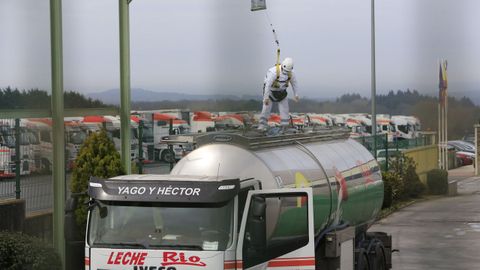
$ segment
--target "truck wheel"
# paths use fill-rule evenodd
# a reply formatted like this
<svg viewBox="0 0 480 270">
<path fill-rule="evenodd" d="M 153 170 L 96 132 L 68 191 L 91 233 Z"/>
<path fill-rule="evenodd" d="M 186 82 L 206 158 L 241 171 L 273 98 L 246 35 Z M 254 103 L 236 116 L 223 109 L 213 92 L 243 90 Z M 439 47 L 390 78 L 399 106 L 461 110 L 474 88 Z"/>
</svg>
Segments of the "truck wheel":
<svg viewBox="0 0 480 270">
<path fill-rule="evenodd" d="M 370 257 L 371 265 L 370 269 L 373 270 L 386 270 L 386 264 L 385 253 L 383 245 L 380 243 L 376 243 L 374 250 L 374 253 L 371 253 Z"/>
<path fill-rule="evenodd" d="M 175 154 L 169 149 L 167 149 L 161 152 L 161 160 L 165 162 L 170 163 L 175 161 Z"/>
<path fill-rule="evenodd" d="M 369 262 L 367 253 L 366 252 L 364 249 L 360 249 L 360 251 L 356 252 L 355 257 L 356 261 L 356 265 L 355 270 L 370 270 Z"/>
</svg>

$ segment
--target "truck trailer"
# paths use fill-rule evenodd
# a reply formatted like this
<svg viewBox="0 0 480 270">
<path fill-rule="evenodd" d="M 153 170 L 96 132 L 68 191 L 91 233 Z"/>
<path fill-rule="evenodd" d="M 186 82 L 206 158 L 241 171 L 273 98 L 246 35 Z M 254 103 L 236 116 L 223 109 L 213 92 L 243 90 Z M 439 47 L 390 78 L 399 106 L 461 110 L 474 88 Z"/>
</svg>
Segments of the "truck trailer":
<svg viewBox="0 0 480 270">
<path fill-rule="evenodd" d="M 85 250 L 85 269 L 179 270 L 184 269 L 342 269 L 378 270 L 391 268 L 391 236 L 384 233 L 367 231 L 378 215 L 383 201 L 383 184 L 378 164 L 368 150 L 349 137 L 349 131 L 344 129 L 329 129 L 302 133 L 273 136 L 253 135 L 234 133 L 213 133 L 195 137 L 196 149 L 180 160 L 168 175 L 125 175 L 108 179 L 90 178 L 88 191 L 90 198 Z M 179 142 L 173 135 L 170 142 Z"/>
</svg>

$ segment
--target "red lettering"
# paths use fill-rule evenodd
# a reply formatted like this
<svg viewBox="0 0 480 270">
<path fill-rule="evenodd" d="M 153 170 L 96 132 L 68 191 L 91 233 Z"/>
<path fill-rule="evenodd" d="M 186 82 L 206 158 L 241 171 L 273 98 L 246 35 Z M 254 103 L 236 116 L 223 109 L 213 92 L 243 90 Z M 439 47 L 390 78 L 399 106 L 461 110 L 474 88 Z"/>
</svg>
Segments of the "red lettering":
<svg viewBox="0 0 480 270">
<path fill-rule="evenodd" d="M 180 254 L 179 252 L 180 261 L 182 262 L 186 262 L 184 253 L 182 251 Z"/>
<path fill-rule="evenodd" d="M 115 252 L 111 252 L 111 253 L 107 262 L 107 264 L 113 264 L 112 258 L 114 253 Z"/>
<path fill-rule="evenodd" d="M 145 260 L 147 255 L 149 254 L 145 252 L 141 252 L 143 253 L 140 253 L 140 258 L 139 256 L 138 263 L 136 264 L 141 265 L 145 264 L 144 263 L 144 259 Z"/>
<path fill-rule="evenodd" d="M 132 255 L 131 252 L 127 252 L 123 257 L 122 262 L 123 265 L 127 265 L 129 262 L 129 258 L 128 260 L 129 256 L 131 259 Z"/>
<path fill-rule="evenodd" d="M 163 257 L 164 262 L 169 262 L 167 261 L 175 262 L 179 261 L 175 258 L 177 254 L 176 252 L 164 252 Z"/>
<path fill-rule="evenodd" d="M 130 261 L 130 265 L 134 265 L 133 264 L 137 265 L 138 263 L 138 261 L 140 257 L 141 253 L 134 252 Z"/>
<path fill-rule="evenodd" d="M 123 256 L 123 252 L 118 252 L 115 259 L 114 264 L 120 264 L 122 256 Z"/>
<path fill-rule="evenodd" d="M 201 262 L 201 258 L 197 256 L 192 256 L 188 257 L 188 260 L 185 256 L 185 253 L 181 252 L 180 253 L 172 252 L 164 252 L 163 255 L 163 261 L 162 266 L 179 265 L 183 265 L 198 266 L 203 267 L 207 265 L 203 262 Z"/>
</svg>

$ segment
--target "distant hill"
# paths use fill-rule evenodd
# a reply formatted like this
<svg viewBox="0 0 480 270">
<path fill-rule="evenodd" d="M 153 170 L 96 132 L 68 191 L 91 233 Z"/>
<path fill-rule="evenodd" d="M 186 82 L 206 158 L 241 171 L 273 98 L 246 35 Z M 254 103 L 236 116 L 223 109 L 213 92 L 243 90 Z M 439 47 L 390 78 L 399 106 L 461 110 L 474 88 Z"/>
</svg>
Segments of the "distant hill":
<svg viewBox="0 0 480 270">
<path fill-rule="evenodd" d="M 228 99 L 232 100 L 249 99 L 260 99 L 260 96 L 246 95 L 242 96 L 232 95 L 211 95 L 189 94 L 173 92 L 158 92 L 137 88 L 133 88 L 131 91 L 131 102 L 145 102 L 168 101 L 193 100 L 223 100 Z M 91 93 L 87 94 L 90 98 L 100 100 L 105 103 L 110 104 L 120 104 L 120 89 L 111 89 L 101 92 L 95 93 Z"/>
</svg>

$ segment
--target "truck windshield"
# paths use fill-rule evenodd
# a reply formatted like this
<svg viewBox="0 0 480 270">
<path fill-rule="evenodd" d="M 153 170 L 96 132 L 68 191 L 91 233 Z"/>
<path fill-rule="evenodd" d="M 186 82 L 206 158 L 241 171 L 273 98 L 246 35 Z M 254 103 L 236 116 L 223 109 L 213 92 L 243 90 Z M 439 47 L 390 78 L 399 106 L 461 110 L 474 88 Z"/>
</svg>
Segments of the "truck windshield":
<svg viewBox="0 0 480 270">
<path fill-rule="evenodd" d="M 76 131 L 70 131 L 68 134 L 68 141 L 73 144 L 81 144 L 86 140 L 87 136 L 85 132 L 80 130 Z"/>
<path fill-rule="evenodd" d="M 233 200 L 223 203 L 207 204 L 177 203 L 173 204 L 145 202 L 105 202 L 97 201 L 98 205 L 94 207 L 90 213 L 90 217 L 88 233 L 88 242 L 91 247 L 114 247 L 124 246 L 130 248 L 165 249 L 174 249 L 211 250 L 215 251 L 224 250 L 231 244 L 233 232 Z"/>
</svg>

